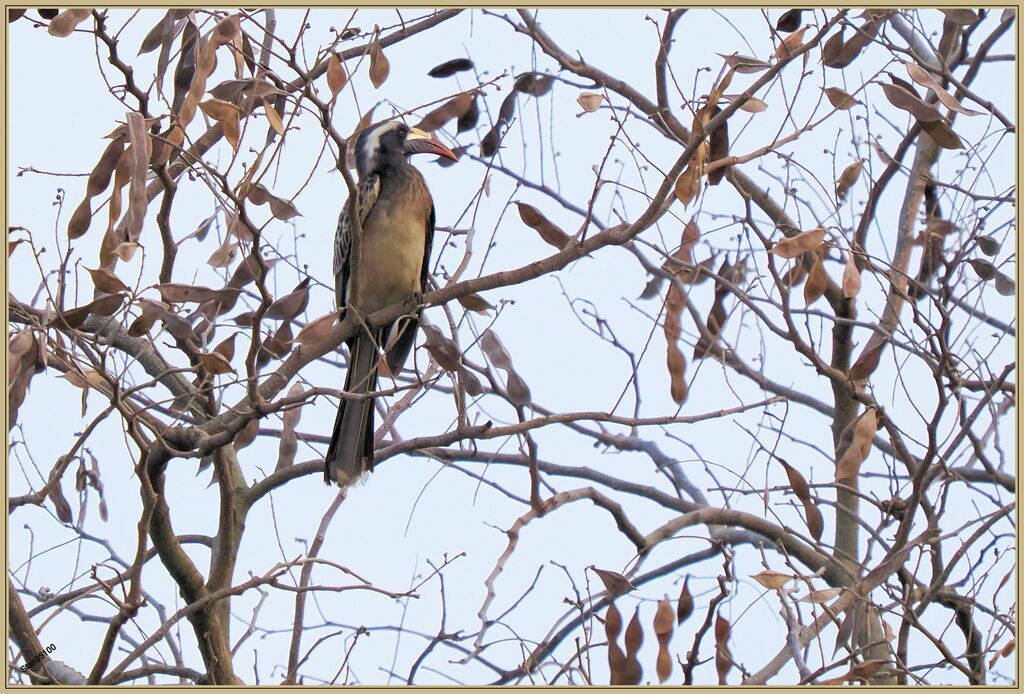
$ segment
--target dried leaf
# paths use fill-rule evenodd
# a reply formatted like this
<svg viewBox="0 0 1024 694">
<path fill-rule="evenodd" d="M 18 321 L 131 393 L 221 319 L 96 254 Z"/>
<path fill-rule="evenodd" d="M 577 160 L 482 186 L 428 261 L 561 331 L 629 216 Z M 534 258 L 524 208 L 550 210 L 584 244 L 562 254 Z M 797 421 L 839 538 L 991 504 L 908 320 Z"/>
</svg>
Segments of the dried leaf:
<svg viewBox="0 0 1024 694">
<path fill-rule="evenodd" d="M 70 506 L 63 493 L 60 483 L 58 482 L 50 487 L 47 494 L 47 498 L 53 503 L 57 517 L 62 523 L 69 524 L 72 522 L 72 511 Z"/>
<path fill-rule="evenodd" d="M 227 310 L 234 306 L 241 289 L 227 288 L 216 290 L 205 287 L 173 283 L 168 283 L 155 286 L 161 295 L 161 300 L 168 304 L 179 303 L 205 303 L 209 301 L 217 301 Z"/>
<path fill-rule="evenodd" d="M 770 63 L 751 57 L 737 54 L 725 55 L 718 53 L 720 57 L 724 58 L 726 65 L 741 74 L 753 74 L 767 69 L 771 67 Z"/>
<path fill-rule="evenodd" d="M 264 109 L 264 113 L 267 118 L 268 122 L 274 131 L 280 136 L 284 136 L 286 131 L 281 115 L 270 101 L 266 98 L 261 98 Z"/>
<path fill-rule="evenodd" d="M 708 141 L 709 147 L 708 156 L 709 162 L 715 162 L 729 156 L 729 140 L 728 121 L 724 121 L 710 133 Z M 720 167 L 708 173 L 708 181 L 709 185 L 718 185 L 724 176 L 727 167 Z M 717 116 L 722 110 L 716 105 L 712 112 L 712 117 Z"/>
<path fill-rule="evenodd" d="M 577 103 L 587 112 L 595 112 L 599 109 L 601 104 L 605 99 L 604 95 L 591 92 L 582 92 L 577 98 Z"/>
<path fill-rule="evenodd" d="M 664 684 L 671 674 L 672 668 L 672 658 L 668 648 L 674 629 L 674 616 L 672 606 L 666 596 L 658 604 L 653 623 L 653 628 L 659 645 L 656 663 L 656 670 L 660 683 Z"/>
<path fill-rule="evenodd" d="M 921 122 L 923 128 L 926 123 L 942 120 L 941 113 L 932 105 L 924 101 L 903 87 L 893 84 L 880 84 L 881 88 L 892 105 L 900 109 L 908 112 Z"/>
<path fill-rule="evenodd" d="M 426 115 L 417 126 L 420 129 L 430 132 L 443 128 L 450 120 L 460 118 L 474 105 L 474 94 L 470 92 L 465 92 L 457 95 Z"/>
<path fill-rule="evenodd" d="M 858 476 L 860 467 L 869 455 L 878 426 L 877 411 L 872 408 L 867 408 L 855 421 L 848 425 L 847 430 L 852 430 L 852 440 L 836 464 L 836 483 L 852 480 Z"/>
<path fill-rule="evenodd" d="M 605 627 L 609 651 L 608 655 L 610 675 L 610 684 L 614 685 L 625 684 L 626 676 L 626 657 L 617 644 L 617 638 L 622 629 L 622 618 L 614 604 L 610 604 L 605 617 Z"/>
<path fill-rule="evenodd" d="M 474 96 L 470 102 L 469 106 L 461 116 L 459 116 L 457 123 L 457 133 L 473 130 L 476 126 L 478 122 L 480 113 L 476 96 Z M 465 151 L 464 146 L 452 151 L 458 156 L 462 156 L 460 150 Z M 440 160 L 455 163 L 442 157 L 441 156 Z"/>
<path fill-rule="evenodd" d="M 94 315 L 106 317 L 111 316 L 119 310 L 124 302 L 125 294 L 119 293 L 105 295 L 83 306 L 65 311 L 62 315 L 64 322 L 71 328 L 76 329 L 81 326 L 90 315 Z"/>
<path fill-rule="evenodd" d="M 786 259 L 796 258 L 804 253 L 814 251 L 821 247 L 826 233 L 824 228 L 816 228 L 784 239 L 776 243 L 768 252 Z"/>
<path fill-rule="evenodd" d="M 62 11 L 50 21 L 47 30 L 51 36 L 62 38 L 70 35 L 80 23 L 92 15 L 92 11 L 90 8 L 73 8 Z"/>
<path fill-rule="evenodd" d="M 781 572 L 769 570 L 763 570 L 757 574 L 750 576 L 764 587 L 771 590 L 781 590 L 786 584 L 795 579 L 795 576 Z"/>
<path fill-rule="evenodd" d="M 774 54 L 777 59 L 783 59 L 787 58 L 798 50 L 802 45 L 804 35 L 809 27 L 805 27 L 787 36 L 778 46 Z"/>
<path fill-rule="evenodd" d="M 717 614 L 715 624 L 716 654 L 715 662 L 719 685 L 725 685 L 728 672 L 733 668 L 733 659 L 727 644 L 731 631 L 731 627 L 728 621 L 719 614 Z"/>
<path fill-rule="evenodd" d="M 639 618 L 639 607 L 637 607 L 631 620 L 626 629 L 624 640 L 626 651 L 623 684 L 632 685 L 638 685 L 642 679 L 642 670 L 637 656 L 643 641 L 643 633 Z"/>
<path fill-rule="evenodd" d="M 996 276 L 997 270 L 995 266 L 990 262 L 983 259 L 978 258 L 974 259 L 969 259 L 968 262 L 971 265 L 978 277 L 985 281 L 990 281 Z"/>
<path fill-rule="evenodd" d="M 1001 272 L 997 272 L 995 276 L 995 288 L 1000 295 L 1007 296 L 1014 296 L 1015 292 L 1015 281 L 1005 274 Z"/>
<path fill-rule="evenodd" d="M 390 65 L 388 60 L 384 54 L 380 44 L 379 35 L 380 29 L 375 26 L 373 38 L 370 45 L 370 63 L 369 74 L 371 82 L 375 88 L 379 88 L 385 82 L 389 75 L 390 71 Z"/>
<path fill-rule="evenodd" d="M 95 288 L 101 292 L 108 294 L 113 294 L 129 291 L 129 287 L 112 272 L 104 269 L 92 269 L 86 268 L 90 274 Z"/>
<path fill-rule="evenodd" d="M 931 73 L 918 65 L 913 63 L 905 63 L 906 70 L 913 81 L 925 87 L 934 91 L 939 101 L 950 110 L 969 116 L 980 115 L 980 112 L 965 108 L 961 103 L 941 86 Z"/>
<path fill-rule="evenodd" d="M 247 195 L 247 199 L 255 204 L 260 205 L 268 203 L 272 214 L 275 218 L 284 221 L 301 215 L 292 202 L 276 196 L 272 194 L 260 183 L 252 185 Z"/>
<path fill-rule="evenodd" d="M 298 283 L 292 292 L 272 303 L 265 312 L 265 317 L 269 319 L 289 321 L 305 310 L 308 303 L 309 293 L 309 285 L 312 279 L 308 277 Z"/>
<path fill-rule="evenodd" d="M 801 25 L 801 15 L 803 10 L 799 9 L 791 9 L 782 14 L 777 21 L 776 25 L 776 29 L 781 32 L 793 32 Z"/>
<path fill-rule="evenodd" d="M 344 68 L 341 62 L 336 54 L 332 54 L 328 60 L 328 64 L 326 73 L 327 84 L 334 98 L 342 90 L 348 81 L 348 77 Z"/>
<path fill-rule="evenodd" d="M 677 180 L 675 184 L 674 192 L 678 200 L 686 207 L 694 200 L 700 191 L 700 173 L 698 168 L 691 162 Z"/>
<path fill-rule="evenodd" d="M 496 125 L 488 131 L 481 141 L 481 156 L 486 158 L 494 155 L 498 150 L 500 143 L 500 133 L 499 126 Z"/>
<path fill-rule="evenodd" d="M 824 604 L 833 600 L 841 594 L 843 588 L 837 587 L 811 591 L 806 595 L 798 599 L 798 602 L 802 602 L 814 604 Z"/>
<path fill-rule="evenodd" d="M 425 338 L 425 346 L 432 358 L 446 371 L 454 372 L 461 369 L 461 354 L 455 342 L 443 334 L 436 326 L 423 324 L 422 328 Z"/>
<path fill-rule="evenodd" d="M 489 303 L 482 297 L 475 293 L 473 293 L 463 296 L 457 298 L 459 302 L 465 309 L 486 315 L 489 310 L 493 310 L 494 306 Z"/>
<path fill-rule="evenodd" d="M 921 126 L 925 131 L 940 147 L 953 150 L 960 149 L 964 149 L 964 145 L 962 141 L 946 121 L 939 120 L 928 122 L 921 122 Z"/>
<path fill-rule="evenodd" d="M 684 579 L 684 581 L 679 598 L 678 597 L 676 612 L 677 624 L 680 624 L 692 615 L 694 608 L 694 601 L 688 587 L 689 574 Z"/>
<path fill-rule="evenodd" d="M 76 239 L 85 234 L 89 227 L 92 215 L 90 204 L 91 198 L 103 192 L 107 187 L 118 163 L 121 159 L 124 152 L 127 136 L 123 133 L 112 139 L 105 149 L 96 165 L 88 178 L 86 192 L 86 196 L 76 209 L 68 223 L 68 239 Z"/>
<path fill-rule="evenodd" d="M 473 64 L 469 59 L 463 58 L 457 58 L 443 63 L 434 67 L 428 72 L 428 76 L 436 78 L 441 78 L 451 76 L 459 72 L 466 71 L 473 69 Z"/>
<path fill-rule="evenodd" d="M 198 355 L 203 368 L 209 375 L 221 375 L 234 372 L 229 360 L 224 355 L 214 352 L 209 353 L 201 353 Z"/>
<path fill-rule="evenodd" d="M 836 87 L 829 87 L 824 89 L 825 95 L 834 108 L 841 110 L 848 110 L 861 103 L 846 91 Z"/>
<path fill-rule="evenodd" d="M 852 298 L 858 295 L 860 291 L 862 283 L 860 271 L 856 263 L 856 257 L 851 249 L 847 259 L 842 277 L 842 287 L 843 295 L 847 298 Z"/>
<path fill-rule="evenodd" d="M 840 201 L 845 199 L 849 191 L 859 178 L 863 168 L 863 160 L 859 159 L 846 167 L 841 174 L 836 184 L 836 194 Z"/>
<path fill-rule="evenodd" d="M 880 361 L 880 357 L 885 345 L 885 340 L 878 342 L 870 348 L 865 348 L 854 364 L 850 368 L 848 372 L 848 377 L 853 381 L 860 381 L 869 377 L 877 367 Z"/>
<path fill-rule="evenodd" d="M 302 407 L 292 407 L 282 412 L 282 432 L 279 447 L 279 457 L 275 470 L 280 470 L 289 467 L 294 464 L 295 456 L 297 452 L 298 444 L 296 429 L 301 417 Z M 304 392 L 301 383 L 296 382 L 289 390 L 286 396 L 290 399 L 296 400 L 302 396 Z"/>
<path fill-rule="evenodd" d="M 619 573 L 590 566 L 591 570 L 598 576 L 611 596 L 616 597 L 634 590 L 635 586 L 626 577 Z"/>
<path fill-rule="evenodd" d="M 207 262 L 209 266 L 219 268 L 228 267 L 234 259 L 237 254 L 239 248 L 239 244 L 234 242 L 227 241 L 220 246 L 212 253 Z"/>
<path fill-rule="evenodd" d="M 823 530 L 823 517 L 810 493 L 809 485 L 803 475 L 797 470 L 784 461 L 780 459 L 780 463 L 784 468 L 794 493 L 803 505 L 805 513 L 805 521 L 813 537 L 820 541 Z"/>
<path fill-rule="evenodd" d="M 1001 249 L 1000 243 L 994 238 L 990 236 L 982 236 L 976 238 L 976 242 L 979 248 L 985 255 L 994 256 L 998 254 Z"/>
<path fill-rule="evenodd" d="M 337 311 L 333 311 L 310 322 L 298 332 L 295 338 L 295 342 L 301 345 L 317 345 L 331 335 L 339 315 Z"/>
<path fill-rule="evenodd" d="M 537 72 L 528 72 L 517 76 L 514 86 L 514 90 L 523 93 L 536 97 L 542 96 L 548 93 L 551 89 L 554 82 L 554 77 Z"/>
<path fill-rule="evenodd" d="M 570 243 L 571 237 L 551 222 L 535 207 L 526 203 L 516 202 L 522 221 L 536 231 L 546 243 L 562 250 Z"/>
<path fill-rule="evenodd" d="M 822 254 L 815 251 L 813 263 L 804 286 L 804 297 L 805 305 L 809 307 L 824 295 L 828 282 L 828 275 L 824 268 Z"/>
</svg>

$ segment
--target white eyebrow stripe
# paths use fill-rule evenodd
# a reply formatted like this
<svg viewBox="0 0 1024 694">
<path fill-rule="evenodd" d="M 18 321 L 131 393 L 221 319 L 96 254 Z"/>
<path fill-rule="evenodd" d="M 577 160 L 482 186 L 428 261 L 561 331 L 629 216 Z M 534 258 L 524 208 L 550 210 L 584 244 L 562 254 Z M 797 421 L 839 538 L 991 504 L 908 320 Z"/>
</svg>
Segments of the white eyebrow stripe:
<svg viewBox="0 0 1024 694">
<path fill-rule="evenodd" d="M 369 133 L 365 142 L 367 163 L 368 170 L 372 170 L 376 165 L 380 146 L 379 142 L 382 135 L 395 129 L 399 126 L 397 122 L 389 122 L 375 128 Z"/>
</svg>

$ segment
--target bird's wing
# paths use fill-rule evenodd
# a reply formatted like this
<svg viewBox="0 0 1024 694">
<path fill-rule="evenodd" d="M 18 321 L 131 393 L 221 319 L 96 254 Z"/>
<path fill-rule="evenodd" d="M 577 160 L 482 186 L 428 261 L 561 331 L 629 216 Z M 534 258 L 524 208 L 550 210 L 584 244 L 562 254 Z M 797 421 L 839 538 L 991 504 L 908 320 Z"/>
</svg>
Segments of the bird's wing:
<svg viewBox="0 0 1024 694">
<path fill-rule="evenodd" d="M 432 203 L 431 204 L 426 229 L 423 262 L 421 274 L 420 291 L 424 293 L 429 291 L 427 281 L 430 271 L 429 267 L 434 233 L 435 229 L 435 209 Z"/>
<path fill-rule="evenodd" d="M 353 202 L 351 198 L 345 205 L 339 219 L 336 234 L 333 270 L 335 277 L 336 298 L 338 309 L 347 304 L 348 282 L 350 274 L 350 255 L 352 231 L 352 216 Z M 355 203 L 359 215 L 360 225 L 364 223 L 378 198 L 381 186 L 380 179 L 377 175 L 372 175 L 359 182 Z"/>
</svg>

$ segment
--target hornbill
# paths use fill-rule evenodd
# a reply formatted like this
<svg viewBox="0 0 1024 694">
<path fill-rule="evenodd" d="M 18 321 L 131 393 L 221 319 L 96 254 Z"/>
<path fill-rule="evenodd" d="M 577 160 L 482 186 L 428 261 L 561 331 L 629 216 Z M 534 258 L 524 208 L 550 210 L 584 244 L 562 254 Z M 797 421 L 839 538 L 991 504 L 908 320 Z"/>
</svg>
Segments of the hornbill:
<svg viewBox="0 0 1024 694">
<path fill-rule="evenodd" d="M 358 182 L 355 198 L 347 201 L 340 216 L 335 239 L 334 268 L 337 307 L 356 311 L 359 318 L 414 297 L 425 289 L 435 221 L 433 200 L 422 175 L 406 158 L 415 153 L 432 153 L 455 161 L 458 157 L 430 134 L 397 121 L 389 121 L 364 130 L 356 140 L 354 150 Z M 418 310 L 387 325 L 369 329 L 362 323 L 356 335 L 348 341 L 349 359 L 344 390 L 357 399 L 341 399 L 325 463 L 325 482 L 347 487 L 373 467 L 374 402 L 367 394 L 375 391 L 382 352 L 387 372 L 397 376 L 414 342 L 418 324 Z M 353 260 L 350 255 L 354 213 L 359 215 L 362 230 L 357 292 L 350 285 Z M 357 304 L 349 303 L 353 293 Z"/>
</svg>

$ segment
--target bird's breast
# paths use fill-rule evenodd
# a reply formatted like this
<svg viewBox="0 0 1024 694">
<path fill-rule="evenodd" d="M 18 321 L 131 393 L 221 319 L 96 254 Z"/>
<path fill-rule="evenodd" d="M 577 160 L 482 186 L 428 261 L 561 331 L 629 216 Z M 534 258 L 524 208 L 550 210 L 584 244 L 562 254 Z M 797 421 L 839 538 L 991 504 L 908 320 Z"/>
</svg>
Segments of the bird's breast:
<svg viewBox="0 0 1024 694">
<path fill-rule="evenodd" d="M 363 226 L 359 298 L 362 312 L 369 313 L 402 302 L 421 289 L 421 273 L 426 243 L 427 223 L 432 202 L 425 184 L 418 174 L 383 183 L 380 195 Z"/>
</svg>

